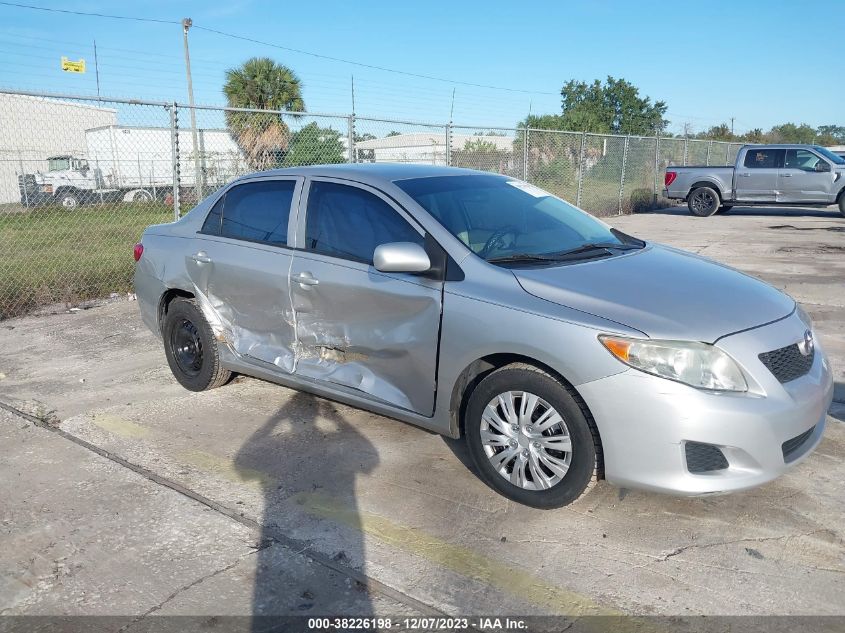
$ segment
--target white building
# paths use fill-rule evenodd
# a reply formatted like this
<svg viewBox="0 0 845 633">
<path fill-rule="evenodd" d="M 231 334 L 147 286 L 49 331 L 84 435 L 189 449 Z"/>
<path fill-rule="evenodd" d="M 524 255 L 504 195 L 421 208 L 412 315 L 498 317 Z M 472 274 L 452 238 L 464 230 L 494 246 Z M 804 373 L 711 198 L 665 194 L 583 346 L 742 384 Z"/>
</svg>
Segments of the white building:
<svg viewBox="0 0 845 633">
<path fill-rule="evenodd" d="M 444 132 L 420 132 L 396 135 L 356 142 L 355 147 L 359 157 L 363 151 L 372 151 L 372 157 L 363 159 L 377 162 L 391 162 L 421 164 L 446 165 L 446 150 L 447 136 Z M 509 152 L 513 151 L 513 139 L 505 136 L 484 136 L 464 134 L 452 134 L 452 150 L 462 150 L 469 143 L 480 141 L 494 145 L 498 151 Z"/>
<path fill-rule="evenodd" d="M 86 147 L 85 131 L 92 128 L 115 125 L 117 121 L 117 113 L 115 109 L 59 100 L 19 95 L 0 94 L 0 204 L 20 201 L 17 174 L 46 170 L 48 156 L 67 154 L 82 155 Z"/>
</svg>

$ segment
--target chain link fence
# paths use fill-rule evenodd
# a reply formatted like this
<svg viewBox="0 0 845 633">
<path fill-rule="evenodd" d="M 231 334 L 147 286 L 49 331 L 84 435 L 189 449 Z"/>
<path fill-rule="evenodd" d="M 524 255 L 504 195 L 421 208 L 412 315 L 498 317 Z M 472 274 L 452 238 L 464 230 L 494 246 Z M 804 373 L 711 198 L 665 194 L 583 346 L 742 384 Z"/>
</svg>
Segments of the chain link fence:
<svg viewBox="0 0 845 633">
<path fill-rule="evenodd" d="M 0 91 L 0 319 L 25 313 L 40 306 L 57 303 L 74 304 L 86 299 L 131 292 L 132 247 L 146 226 L 176 220 L 200 200 L 238 176 L 265 169 L 316 164 L 356 162 L 391 162 L 457 166 L 502 174 L 532 182 L 596 215 L 607 216 L 649 209 L 659 203 L 664 167 L 689 164 L 720 165 L 732 163 L 741 144 L 678 138 L 641 137 L 368 118 L 346 114 L 299 113 L 197 106 L 193 110 L 184 104 Z"/>
</svg>

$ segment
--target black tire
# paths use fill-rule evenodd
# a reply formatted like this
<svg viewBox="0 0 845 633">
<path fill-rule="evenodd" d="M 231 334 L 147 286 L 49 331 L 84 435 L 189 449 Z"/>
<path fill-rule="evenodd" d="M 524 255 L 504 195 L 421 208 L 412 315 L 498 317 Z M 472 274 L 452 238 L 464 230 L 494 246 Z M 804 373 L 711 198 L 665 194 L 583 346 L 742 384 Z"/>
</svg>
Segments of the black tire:
<svg viewBox="0 0 845 633">
<path fill-rule="evenodd" d="M 231 372 L 221 366 L 217 344 L 210 326 L 193 299 L 178 297 L 169 304 L 162 328 L 162 335 L 167 361 L 174 376 L 181 385 L 190 391 L 202 391 L 223 385 L 231 378 Z"/>
<path fill-rule="evenodd" d="M 719 210 L 720 202 L 719 196 L 715 189 L 708 187 L 699 187 L 690 192 L 688 199 L 688 206 L 690 213 L 698 217 L 707 217 L 711 216 Z"/>
<path fill-rule="evenodd" d="M 844 218 L 845 216 L 845 193 L 844 193 L 840 195 L 838 202 L 838 208 L 840 213 Z"/>
<path fill-rule="evenodd" d="M 471 394 L 466 409 L 464 423 L 464 439 L 473 462 L 480 477 L 486 484 L 504 496 L 518 503 L 537 508 L 550 509 L 568 505 L 582 496 L 598 478 L 599 467 L 600 443 L 597 430 L 587 415 L 579 398 L 558 380 L 539 368 L 520 363 L 506 366 L 492 372 L 481 381 Z M 541 490 L 529 490 L 512 483 L 494 467 L 486 453 L 481 438 L 482 416 L 488 404 L 499 395 L 509 391 L 526 392 L 538 396 L 556 410 L 564 420 L 571 444 L 571 459 L 568 469 L 559 481 L 549 488 Z M 513 461 L 511 473 L 517 462 Z M 527 454 L 527 450 L 521 450 L 523 455 Z"/>
</svg>

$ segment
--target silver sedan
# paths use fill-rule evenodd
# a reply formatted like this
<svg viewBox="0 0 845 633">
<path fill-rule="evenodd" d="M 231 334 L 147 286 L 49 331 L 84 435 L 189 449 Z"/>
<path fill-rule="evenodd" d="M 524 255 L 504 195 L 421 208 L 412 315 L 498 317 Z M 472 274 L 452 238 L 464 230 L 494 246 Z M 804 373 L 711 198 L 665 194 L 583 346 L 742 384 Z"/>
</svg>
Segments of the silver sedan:
<svg viewBox="0 0 845 633">
<path fill-rule="evenodd" d="M 515 178 L 467 170 L 416 165 L 367 164 L 299 168 L 258 173 L 236 180 L 206 199 L 178 222 L 148 227 L 135 250 L 135 284 L 142 320 L 161 338 L 173 376 L 188 389 L 199 391 L 225 384 L 236 371 L 357 406 L 465 441 L 482 480 L 512 500 L 538 508 L 560 507 L 581 497 L 594 480 L 684 495 L 726 493 L 770 481 L 805 458 L 821 440 L 832 395 L 831 370 L 807 316 L 792 298 L 756 279 L 704 258 L 626 235 L 539 188 Z"/>
</svg>

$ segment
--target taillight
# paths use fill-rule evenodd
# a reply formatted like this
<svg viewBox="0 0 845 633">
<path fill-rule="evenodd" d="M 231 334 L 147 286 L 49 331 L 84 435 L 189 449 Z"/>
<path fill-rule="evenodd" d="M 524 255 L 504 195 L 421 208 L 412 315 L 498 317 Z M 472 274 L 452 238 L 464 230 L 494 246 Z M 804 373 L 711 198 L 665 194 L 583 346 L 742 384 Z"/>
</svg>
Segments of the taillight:
<svg viewBox="0 0 845 633">
<path fill-rule="evenodd" d="M 144 249 L 143 244 L 139 242 L 134 245 L 133 256 L 136 263 L 141 259 Z"/>
<path fill-rule="evenodd" d="M 674 182 L 677 177 L 677 172 L 670 171 L 665 172 L 664 183 L 666 187 L 670 186 Z"/>
</svg>

